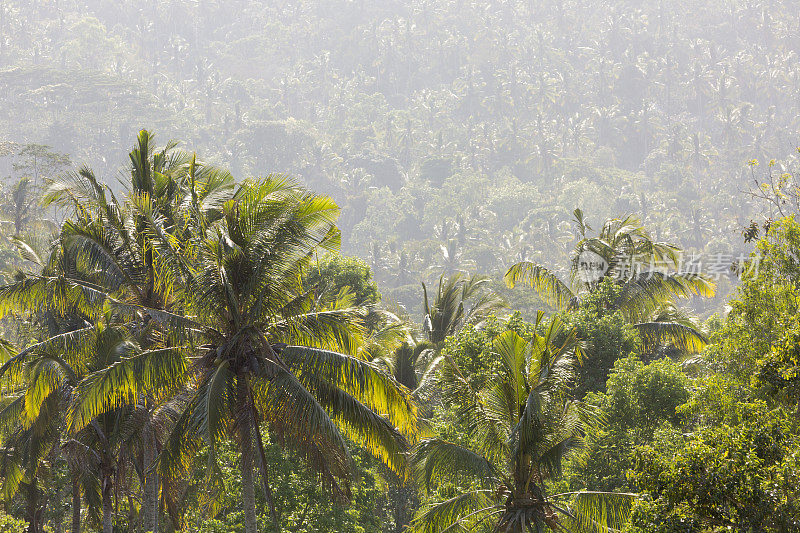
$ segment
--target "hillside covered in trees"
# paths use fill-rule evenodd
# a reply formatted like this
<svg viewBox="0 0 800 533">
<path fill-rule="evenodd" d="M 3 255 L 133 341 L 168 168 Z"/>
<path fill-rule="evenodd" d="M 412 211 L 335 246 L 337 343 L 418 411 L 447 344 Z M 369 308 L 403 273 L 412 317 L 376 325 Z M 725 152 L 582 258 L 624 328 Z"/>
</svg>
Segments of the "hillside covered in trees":
<svg viewBox="0 0 800 533">
<path fill-rule="evenodd" d="M 0 532 L 91 531 L 487 532 L 649 533 L 790 532 L 800 530 L 799 427 L 800 188 L 796 179 L 800 122 L 800 5 L 779 1 L 435 1 L 314 0 L 293 2 L 8 0 L 0 5 L 0 459 Z"/>
</svg>

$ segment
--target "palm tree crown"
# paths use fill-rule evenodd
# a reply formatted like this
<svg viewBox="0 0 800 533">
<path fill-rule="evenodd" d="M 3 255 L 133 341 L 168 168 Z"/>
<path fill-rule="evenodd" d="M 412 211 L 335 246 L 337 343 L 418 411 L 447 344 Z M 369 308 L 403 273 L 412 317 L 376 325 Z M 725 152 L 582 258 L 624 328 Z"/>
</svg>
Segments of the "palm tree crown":
<svg viewBox="0 0 800 533">
<path fill-rule="evenodd" d="M 580 236 L 571 260 L 569 282 L 565 283 L 553 272 L 544 266 L 525 261 L 512 265 L 505 274 L 506 284 L 511 288 L 520 282 L 533 287 L 544 301 L 558 310 L 573 309 L 580 305 L 581 295 L 596 290 L 604 280 L 611 280 L 622 288 L 613 304 L 641 334 L 647 349 L 663 344 L 672 345 L 684 352 L 695 353 L 703 349 L 709 340 L 684 314 L 679 317 L 674 313 L 674 299 L 695 296 L 714 297 L 715 286 L 708 276 L 700 273 L 680 271 L 680 249 L 672 244 L 653 241 L 637 217 L 631 216 L 606 221 L 596 236 L 588 236 L 586 231 L 592 229 L 586 222 L 581 211 L 576 208 L 575 217 Z M 586 270 L 587 257 L 597 260 L 600 268 Z"/>
<path fill-rule="evenodd" d="M 410 459 L 414 474 L 422 486 L 431 487 L 454 478 L 463 480 L 470 489 L 421 511 L 415 523 L 416 531 L 428 533 L 451 531 L 478 531 L 507 532 L 542 531 L 545 525 L 555 531 L 601 531 L 624 522 L 630 507 L 632 495 L 585 492 L 551 495 L 547 491 L 547 481 L 560 474 L 562 459 L 572 449 L 579 446 L 586 431 L 599 420 L 594 409 L 569 398 L 568 391 L 574 376 L 574 369 L 583 352 L 573 330 L 567 331 L 557 317 L 545 325 L 539 312 L 536 323 L 538 333 L 528 342 L 511 329 L 493 339 L 490 353 L 497 371 L 491 380 L 476 386 L 463 374 L 456 361 L 448 357 L 442 364 L 439 380 L 445 405 L 449 405 L 471 439 L 468 447 L 436 438 L 424 440 L 414 447 Z"/>
</svg>

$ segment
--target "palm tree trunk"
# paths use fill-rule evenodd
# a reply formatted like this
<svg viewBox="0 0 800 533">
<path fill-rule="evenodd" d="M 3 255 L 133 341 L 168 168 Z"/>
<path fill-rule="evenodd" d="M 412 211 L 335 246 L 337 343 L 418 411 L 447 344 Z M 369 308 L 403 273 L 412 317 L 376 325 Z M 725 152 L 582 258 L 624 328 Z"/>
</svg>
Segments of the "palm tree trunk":
<svg viewBox="0 0 800 533">
<path fill-rule="evenodd" d="M 257 524 L 255 512 L 255 490 L 253 476 L 254 469 L 252 444 L 251 415 L 249 401 L 248 388 L 246 377 L 240 376 L 237 381 L 237 403 L 243 414 L 239 421 L 241 481 L 242 485 L 242 501 L 244 513 L 244 533 L 257 533 Z"/>
<path fill-rule="evenodd" d="M 259 459 L 264 495 L 269 507 L 272 520 L 274 525 L 275 533 L 281 533 L 280 521 L 277 512 L 273 496 L 269 482 L 269 478 L 267 469 L 266 456 L 264 448 L 263 441 L 258 424 L 254 423 L 253 431 L 256 437 L 256 441 L 258 446 Z M 255 405 L 251 397 L 250 403 L 252 416 L 255 422 L 258 418 Z"/>
<path fill-rule="evenodd" d="M 158 472 L 154 465 L 156 457 L 156 446 L 155 437 L 149 424 L 144 436 L 143 460 L 144 480 L 142 507 L 142 531 L 147 532 L 158 533 L 159 485 L 159 479 Z"/>
<path fill-rule="evenodd" d="M 112 480 L 110 475 L 104 475 L 102 482 L 102 509 L 103 517 L 102 521 L 103 525 L 103 533 L 113 533 L 112 512 L 112 507 L 113 503 L 112 498 Z"/>
<path fill-rule="evenodd" d="M 72 525 L 71 529 L 72 533 L 80 533 L 81 517 L 81 503 L 80 486 L 77 477 L 72 480 Z"/>
<path fill-rule="evenodd" d="M 28 524 L 27 533 L 39 533 L 40 529 L 38 523 L 38 507 L 39 503 L 38 499 L 39 491 L 35 480 L 27 489 L 28 495 L 27 501 L 28 505 L 27 515 L 28 513 Z"/>
<path fill-rule="evenodd" d="M 252 440 L 249 421 L 244 421 L 241 425 L 240 447 L 241 455 L 242 501 L 244 510 L 244 519 L 245 533 L 257 533 L 257 525 L 255 513 L 255 497 L 253 473 Z"/>
</svg>

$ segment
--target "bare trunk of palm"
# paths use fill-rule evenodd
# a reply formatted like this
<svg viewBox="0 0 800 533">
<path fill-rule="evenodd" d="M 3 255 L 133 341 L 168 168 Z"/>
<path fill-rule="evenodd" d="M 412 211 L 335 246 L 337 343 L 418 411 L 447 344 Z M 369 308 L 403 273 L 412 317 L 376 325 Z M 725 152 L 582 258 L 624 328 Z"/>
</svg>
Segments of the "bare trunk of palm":
<svg viewBox="0 0 800 533">
<path fill-rule="evenodd" d="M 112 498 L 112 479 L 110 475 L 104 475 L 102 482 L 102 511 L 103 517 L 102 521 L 103 525 L 103 533 L 113 533 L 113 522 L 112 517 L 113 511 L 112 507 L 113 503 Z"/>
<path fill-rule="evenodd" d="M 241 456 L 240 460 L 242 488 L 242 501 L 244 513 L 244 533 L 257 533 L 257 524 L 255 512 L 255 491 L 253 473 L 252 424 L 249 406 L 246 377 L 240 376 L 238 380 L 237 402 L 241 409 L 242 413 L 239 420 L 240 448 Z"/>
<path fill-rule="evenodd" d="M 77 478 L 72 480 L 72 525 L 71 529 L 72 533 L 80 533 L 81 517 L 81 503 L 80 486 Z"/>
<path fill-rule="evenodd" d="M 39 514 L 38 509 L 39 503 L 38 499 L 39 492 L 34 479 L 34 484 L 28 487 L 28 524 L 27 533 L 39 533 L 40 530 L 38 522 Z"/>
<path fill-rule="evenodd" d="M 148 423 L 148 427 L 145 432 L 143 455 L 144 481 L 142 507 L 142 531 L 147 532 L 158 533 L 159 487 L 159 478 L 155 463 L 157 453 L 155 437 Z"/>
</svg>

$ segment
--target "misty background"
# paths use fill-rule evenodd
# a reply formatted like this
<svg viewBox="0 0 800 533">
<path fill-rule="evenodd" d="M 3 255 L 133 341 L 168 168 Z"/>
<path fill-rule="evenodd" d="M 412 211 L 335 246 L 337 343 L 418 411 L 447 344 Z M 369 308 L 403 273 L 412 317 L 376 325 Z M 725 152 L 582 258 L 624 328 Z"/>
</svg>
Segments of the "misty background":
<svg viewBox="0 0 800 533">
<path fill-rule="evenodd" d="M 276 172 L 292 175 L 316 191 L 331 195 L 342 208 L 343 252 L 366 259 L 386 299 L 413 307 L 419 302 L 419 281 L 457 270 L 481 271 L 499 279 L 506 267 L 524 258 L 564 270 L 574 239 L 573 210 L 580 207 L 595 228 L 607 218 L 635 212 L 656 237 L 710 258 L 752 249 L 742 238 L 743 227 L 770 215 L 757 210 L 747 192 L 774 159 L 776 173 L 793 166 L 800 112 L 800 4 L 780 1 L 412 1 L 408 2 L 319 0 L 282 2 L 212 1 L 3 1 L 0 5 L 0 160 L 6 224 L 30 224 L 13 193 L 22 176 L 32 177 L 24 209 L 36 210 L 33 192 L 48 176 L 85 163 L 114 187 L 139 128 L 153 130 L 162 145 L 174 137 L 204 160 L 229 168 L 239 178 Z M 698 313 L 709 314 L 729 295 L 733 281 L 721 278 L 717 299 L 695 306 Z M 534 296 L 507 292 L 515 308 L 534 308 Z"/>
</svg>

